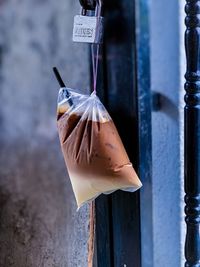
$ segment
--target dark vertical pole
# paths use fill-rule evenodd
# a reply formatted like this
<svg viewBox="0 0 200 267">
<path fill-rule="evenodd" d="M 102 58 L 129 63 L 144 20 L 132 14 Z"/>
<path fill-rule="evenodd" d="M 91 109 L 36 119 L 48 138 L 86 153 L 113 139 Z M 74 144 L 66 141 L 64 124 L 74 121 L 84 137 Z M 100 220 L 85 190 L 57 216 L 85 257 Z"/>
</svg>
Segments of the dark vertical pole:
<svg viewBox="0 0 200 267">
<path fill-rule="evenodd" d="M 144 186 L 141 192 L 130 193 L 119 191 L 107 196 L 102 196 L 96 200 L 97 222 L 97 255 L 98 267 L 122 267 L 126 266 L 135 267 L 150 267 L 153 263 L 152 256 L 153 252 L 152 237 L 152 206 L 151 177 L 151 108 L 149 51 L 148 6 L 148 0 L 138 0 L 132 1 L 126 0 L 104 1 L 105 6 L 105 38 L 102 55 L 100 58 L 100 69 L 98 86 L 97 91 L 113 118 L 118 129 L 130 158 L 140 176 Z M 140 202 L 143 205 L 140 211 Z"/>
<path fill-rule="evenodd" d="M 153 267 L 153 220 L 152 197 L 153 199 L 152 190 L 152 137 L 151 110 L 152 112 L 151 101 L 152 95 L 150 81 L 150 43 L 149 20 L 149 0 L 135 0 L 135 13 L 136 45 L 136 55 L 137 89 L 138 112 L 139 154 L 139 175 L 143 185 L 140 192 L 140 213 L 141 243 L 141 267 Z"/>
<path fill-rule="evenodd" d="M 136 170 L 139 171 L 139 129 L 138 106 L 137 69 L 136 42 L 135 8 L 136 2 L 127 0 L 107 0 L 105 13 L 107 20 L 107 26 L 105 34 L 106 40 L 106 49 L 107 81 L 107 107 L 117 127 L 129 156 Z M 113 257 L 113 267 L 119 267 L 123 266 L 141 267 L 141 256 L 140 201 L 140 197 L 139 192 L 131 193 L 119 191 L 112 194 L 110 199 L 112 215 Z"/>
<path fill-rule="evenodd" d="M 123 0 L 114 0 L 116 1 L 106 0 L 104 5 L 105 11 L 105 38 L 102 57 L 99 65 L 101 69 L 97 91 L 110 113 L 119 131 L 130 158 L 133 163 L 136 170 L 139 170 L 138 164 L 139 160 L 138 111 L 136 60 L 135 15 L 135 1 Z M 96 201 L 97 219 L 97 253 L 98 267 L 122 267 L 126 266 L 141 267 L 141 248 L 140 225 L 140 207 L 139 192 L 133 193 L 127 193 L 119 191 L 111 195 L 107 196 L 102 196 Z"/>
<path fill-rule="evenodd" d="M 187 63 L 187 71 L 185 76 L 186 80 L 185 87 L 186 93 L 185 100 L 186 104 L 185 109 L 185 190 L 186 194 L 185 199 L 186 207 L 185 207 L 187 230 L 185 247 L 186 267 L 200 267 L 200 1 L 196 0 L 187 0 L 186 7 L 186 28 L 185 39 Z"/>
</svg>

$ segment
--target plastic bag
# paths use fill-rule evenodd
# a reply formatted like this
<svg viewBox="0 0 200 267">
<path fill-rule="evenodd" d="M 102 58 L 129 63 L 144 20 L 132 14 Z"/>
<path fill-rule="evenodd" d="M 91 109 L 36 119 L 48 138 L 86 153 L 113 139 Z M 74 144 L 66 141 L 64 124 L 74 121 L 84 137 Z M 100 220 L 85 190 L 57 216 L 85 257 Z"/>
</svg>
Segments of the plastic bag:
<svg viewBox="0 0 200 267">
<path fill-rule="evenodd" d="M 75 195 L 78 207 L 79 208 L 85 203 L 94 199 L 103 193 L 108 194 L 120 189 L 126 191 L 133 192 L 140 188 L 142 185 L 137 175 L 134 170 L 123 145 L 116 128 L 110 116 L 101 102 L 95 93 L 88 95 L 84 95 L 71 89 L 61 88 L 59 92 L 58 101 L 58 119 L 57 123 L 61 146 Z"/>
</svg>

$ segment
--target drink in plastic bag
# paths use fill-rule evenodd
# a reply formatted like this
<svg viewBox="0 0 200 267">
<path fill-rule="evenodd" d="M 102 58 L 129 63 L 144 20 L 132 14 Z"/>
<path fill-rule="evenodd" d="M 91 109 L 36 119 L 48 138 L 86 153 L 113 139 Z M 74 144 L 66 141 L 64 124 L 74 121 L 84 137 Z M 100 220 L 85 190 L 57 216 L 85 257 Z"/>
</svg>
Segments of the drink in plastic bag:
<svg viewBox="0 0 200 267">
<path fill-rule="evenodd" d="M 85 203 L 94 199 L 103 193 L 108 194 L 120 189 L 126 191 L 133 192 L 140 188 L 142 185 L 137 175 L 132 166 L 116 128 L 110 116 L 101 102 L 95 93 L 88 95 L 83 95 L 70 89 L 61 88 L 59 92 L 58 103 L 58 129 L 62 150 L 69 174 L 76 199 L 79 208 Z"/>
</svg>

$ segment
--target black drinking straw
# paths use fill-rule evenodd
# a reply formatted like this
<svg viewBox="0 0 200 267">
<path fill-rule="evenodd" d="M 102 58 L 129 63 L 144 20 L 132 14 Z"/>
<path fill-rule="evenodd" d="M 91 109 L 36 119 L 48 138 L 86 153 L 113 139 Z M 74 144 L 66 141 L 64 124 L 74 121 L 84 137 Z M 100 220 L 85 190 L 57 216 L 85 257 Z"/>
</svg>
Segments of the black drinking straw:
<svg viewBox="0 0 200 267">
<path fill-rule="evenodd" d="M 70 93 L 67 89 L 65 84 L 61 77 L 61 76 L 57 68 L 55 67 L 53 67 L 53 71 L 58 82 L 61 88 L 63 88 L 64 86 L 65 90 L 64 88 L 65 92 L 65 95 L 68 99 L 69 97 L 68 102 L 71 107 L 73 104 L 71 97 L 70 99 L 71 94 Z"/>
<path fill-rule="evenodd" d="M 53 71 L 58 82 L 61 88 L 64 87 L 66 87 L 63 81 L 57 68 L 55 67 L 53 67 Z"/>
</svg>

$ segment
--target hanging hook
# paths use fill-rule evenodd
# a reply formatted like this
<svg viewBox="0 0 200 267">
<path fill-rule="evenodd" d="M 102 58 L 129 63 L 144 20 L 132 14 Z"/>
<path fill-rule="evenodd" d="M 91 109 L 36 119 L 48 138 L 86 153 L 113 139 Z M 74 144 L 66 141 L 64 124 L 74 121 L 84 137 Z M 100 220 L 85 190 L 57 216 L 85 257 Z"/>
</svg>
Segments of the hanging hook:
<svg viewBox="0 0 200 267">
<path fill-rule="evenodd" d="M 81 5 L 83 9 L 82 10 L 82 15 L 86 15 L 87 10 L 94 11 L 95 11 L 95 12 L 97 16 L 101 16 L 101 13 L 103 4 L 102 0 L 79 0 Z"/>
<path fill-rule="evenodd" d="M 97 4 L 96 0 L 79 0 L 81 5 L 82 6 L 84 10 L 95 10 L 96 4 Z"/>
</svg>

